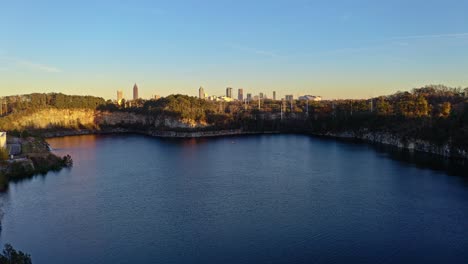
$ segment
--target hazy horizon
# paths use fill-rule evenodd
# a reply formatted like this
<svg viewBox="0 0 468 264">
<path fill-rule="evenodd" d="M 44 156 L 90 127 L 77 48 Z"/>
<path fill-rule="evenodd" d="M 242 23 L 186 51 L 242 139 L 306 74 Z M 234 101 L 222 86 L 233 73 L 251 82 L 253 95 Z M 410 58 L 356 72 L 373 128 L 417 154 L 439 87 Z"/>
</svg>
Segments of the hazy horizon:
<svg viewBox="0 0 468 264">
<path fill-rule="evenodd" d="M 466 72 L 468 68 L 468 17 L 464 14 L 468 7 L 468 1 L 396 1 L 385 3 L 370 1 L 335 1 L 331 2 L 289 1 L 221 1 L 174 1 L 159 3 L 144 1 L 117 3 L 110 1 L 72 3 L 59 1 L 17 1 L 2 3 L 3 12 L 0 20 L 0 96 L 38 92 L 53 92 L 69 94 L 97 96 L 115 100 L 117 90 L 123 90 L 125 98 L 131 98 L 133 83 L 139 84 L 141 98 L 149 98 L 154 95 L 185 94 L 196 96 L 201 85 L 209 95 L 224 95 L 226 87 L 243 88 L 244 94 L 264 92 L 270 97 L 273 90 L 278 96 L 306 94 L 319 95 L 326 99 L 365 98 L 389 94 L 431 84 L 442 84 L 453 87 L 468 87 Z"/>
</svg>

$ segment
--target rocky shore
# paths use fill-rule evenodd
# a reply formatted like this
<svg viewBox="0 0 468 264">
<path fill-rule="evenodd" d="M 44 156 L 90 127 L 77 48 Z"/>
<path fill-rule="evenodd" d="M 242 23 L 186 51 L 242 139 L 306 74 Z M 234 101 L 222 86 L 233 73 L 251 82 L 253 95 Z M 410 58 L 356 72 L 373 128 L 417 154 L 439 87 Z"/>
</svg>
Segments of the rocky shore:
<svg viewBox="0 0 468 264">
<path fill-rule="evenodd" d="M 7 159 L 0 161 L 0 191 L 7 190 L 9 181 L 17 181 L 31 177 L 37 174 L 44 174 L 50 171 L 56 171 L 66 167 L 72 166 L 72 160 L 70 156 L 59 157 L 52 153 L 51 154 L 50 148 L 46 141 L 40 137 L 29 137 L 25 138 L 9 137 L 8 140 L 9 144 L 6 146 L 15 146 L 16 149 L 14 154 Z"/>
<path fill-rule="evenodd" d="M 403 138 L 390 133 L 380 132 L 371 132 L 363 131 L 355 132 L 348 131 L 344 132 L 331 132 L 316 134 L 322 136 L 345 139 L 354 139 L 363 141 L 374 144 L 380 144 L 392 146 L 402 149 L 405 149 L 411 151 L 423 152 L 438 155 L 447 158 L 455 158 L 468 159 L 468 151 L 466 150 L 454 147 L 447 143 L 440 145 L 426 141 L 417 139 Z"/>
</svg>

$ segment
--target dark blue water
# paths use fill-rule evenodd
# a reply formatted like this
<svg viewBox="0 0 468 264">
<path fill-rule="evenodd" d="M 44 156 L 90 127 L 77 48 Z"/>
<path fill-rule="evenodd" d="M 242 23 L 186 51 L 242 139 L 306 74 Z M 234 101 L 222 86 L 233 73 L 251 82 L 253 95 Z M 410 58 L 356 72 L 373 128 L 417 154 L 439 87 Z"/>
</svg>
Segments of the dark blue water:
<svg viewBox="0 0 468 264">
<path fill-rule="evenodd" d="M 191 140 L 167 140 L 137 136 L 82 136 L 51 139 L 50 143 L 59 155 L 72 154 L 74 161 L 74 168 L 10 185 L 9 191 L 1 196 L 3 214 L 0 243 L 12 243 L 15 247 L 31 254 L 34 263 L 355 263 L 468 263 L 468 184 L 463 167 L 444 166 L 450 170 L 425 168 L 411 158 L 362 144 L 353 144 L 297 135 L 268 135 Z"/>
</svg>

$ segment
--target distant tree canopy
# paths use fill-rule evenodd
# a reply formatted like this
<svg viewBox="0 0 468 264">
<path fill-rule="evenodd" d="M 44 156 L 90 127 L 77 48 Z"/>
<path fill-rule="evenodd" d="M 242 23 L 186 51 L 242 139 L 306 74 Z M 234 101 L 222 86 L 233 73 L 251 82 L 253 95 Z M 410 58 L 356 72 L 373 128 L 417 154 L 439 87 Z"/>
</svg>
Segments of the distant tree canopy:
<svg viewBox="0 0 468 264">
<path fill-rule="evenodd" d="M 0 264 L 30 264 L 32 263 L 31 256 L 27 254 L 20 251 L 16 251 L 10 244 L 6 244 L 3 250 L 2 254 L 0 254 Z"/>
<path fill-rule="evenodd" d="M 96 109 L 100 105 L 105 104 L 105 100 L 102 98 L 90 96 L 79 96 L 67 95 L 59 93 L 42 94 L 38 93 L 33 94 L 14 96 L 9 96 L 4 98 L 4 102 L 6 106 L 2 114 L 16 113 L 27 110 L 37 110 L 49 107 L 57 108 L 61 109 L 74 108 L 79 108 Z"/>
</svg>

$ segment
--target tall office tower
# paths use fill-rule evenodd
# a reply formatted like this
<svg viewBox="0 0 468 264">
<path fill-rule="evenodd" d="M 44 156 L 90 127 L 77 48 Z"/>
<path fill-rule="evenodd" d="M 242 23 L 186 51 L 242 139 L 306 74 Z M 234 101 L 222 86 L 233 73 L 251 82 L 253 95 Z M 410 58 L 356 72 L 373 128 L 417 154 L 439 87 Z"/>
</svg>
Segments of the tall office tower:
<svg viewBox="0 0 468 264">
<path fill-rule="evenodd" d="M 205 95 L 204 88 L 200 86 L 199 91 L 199 99 L 205 99 Z"/>
<path fill-rule="evenodd" d="M 285 97 L 286 101 L 293 101 L 293 95 L 286 95 Z"/>
<path fill-rule="evenodd" d="M 135 82 L 133 89 L 133 100 L 135 100 L 139 99 L 138 91 L 138 87 L 136 83 Z"/>
<path fill-rule="evenodd" d="M 252 99 L 252 94 L 251 93 L 247 93 L 247 100 L 249 103 Z"/>
<path fill-rule="evenodd" d="M 260 93 L 259 96 L 260 99 L 263 99 L 264 97 L 264 93 Z"/>
<path fill-rule="evenodd" d="M 239 89 L 238 90 L 238 100 L 242 101 L 243 99 L 243 89 L 241 88 Z"/>
<path fill-rule="evenodd" d="M 273 91 L 273 100 L 276 100 L 276 91 Z"/>
<path fill-rule="evenodd" d="M 227 87 L 226 90 L 226 97 L 231 98 L 232 98 L 232 88 L 231 87 Z"/>
<path fill-rule="evenodd" d="M 120 104 L 123 98 L 123 91 L 119 90 L 117 92 L 117 102 Z"/>
</svg>

